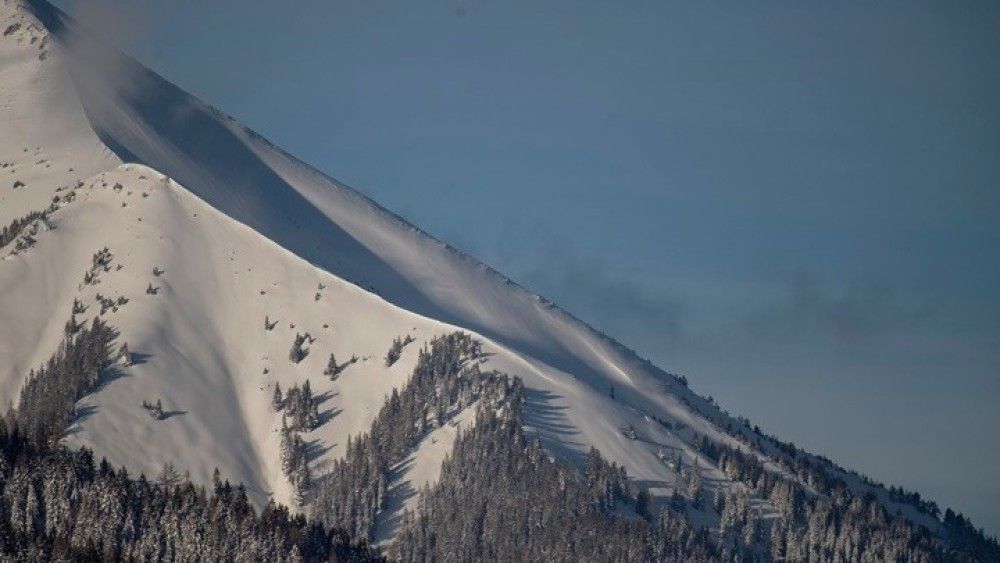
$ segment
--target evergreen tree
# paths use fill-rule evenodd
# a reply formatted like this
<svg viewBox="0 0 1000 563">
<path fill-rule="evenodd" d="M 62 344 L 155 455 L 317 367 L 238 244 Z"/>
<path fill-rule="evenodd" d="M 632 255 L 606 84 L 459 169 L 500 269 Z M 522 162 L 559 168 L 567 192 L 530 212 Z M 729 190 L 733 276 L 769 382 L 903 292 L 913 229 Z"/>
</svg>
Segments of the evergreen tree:
<svg viewBox="0 0 1000 563">
<path fill-rule="evenodd" d="M 272 398 L 272 408 L 276 411 L 281 411 L 284 405 L 284 399 L 283 394 L 281 390 L 280 383 L 276 382 L 274 392 Z"/>
<path fill-rule="evenodd" d="M 40 443 L 46 443 L 59 439 L 68 428 L 75 415 L 75 403 L 96 386 L 103 372 L 111 364 L 111 346 L 118 333 L 99 318 L 94 318 L 89 327 L 82 328 L 74 335 L 68 335 L 48 362 L 37 370 L 32 370 L 22 388 L 17 409 L 13 415 L 24 432 Z"/>
<path fill-rule="evenodd" d="M 0 228 L 0 248 L 3 248 L 15 240 L 28 226 L 37 221 L 46 219 L 48 211 L 44 212 L 32 212 L 24 216 L 14 220 L 6 226 Z"/>
<path fill-rule="evenodd" d="M 645 519 L 650 520 L 652 516 L 650 503 L 651 503 L 650 495 L 646 489 L 643 489 L 637 494 L 635 506 L 636 514 Z"/>
<path fill-rule="evenodd" d="M 182 482 L 181 476 L 172 463 L 168 462 L 163 465 L 158 481 L 165 491 L 170 491 Z"/>
<path fill-rule="evenodd" d="M 126 342 L 122 342 L 121 346 L 120 346 L 116 357 L 121 364 L 126 367 L 133 365 L 133 357 L 130 351 Z"/>
<path fill-rule="evenodd" d="M 331 353 L 326 369 L 324 371 L 324 375 L 328 376 L 332 380 L 336 380 L 342 368 L 336 363 L 335 355 Z"/>
<path fill-rule="evenodd" d="M 385 363 L 386 367 L 391 367 L 401 356 L 403 348 L 408 344 L 414 341 L 411 335 L 406 335 L 406 337 L 402 339 L 398 337 L 394 338 L 385 358 Z"/>
<path fill-rule="evenodd" d="M 289 359 L 296 364 L 302 361 L 308 354 L 310 350 L 304 345 L 309 337 L 308 333 L 304 335 L 297 333 L 290 352 L 289 355 Z"/>
</svg>

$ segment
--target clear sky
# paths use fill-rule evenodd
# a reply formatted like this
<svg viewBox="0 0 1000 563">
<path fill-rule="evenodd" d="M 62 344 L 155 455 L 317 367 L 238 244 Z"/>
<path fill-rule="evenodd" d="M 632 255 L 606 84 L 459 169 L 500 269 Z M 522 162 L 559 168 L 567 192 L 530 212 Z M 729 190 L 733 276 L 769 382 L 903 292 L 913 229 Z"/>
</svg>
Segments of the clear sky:
<svg viewBox="0 0 1000 563">
<path fill-rule="evenodd" d="M 468 251 L 670 370 L 688 375 L 693 388 L 776 434 L 880 480 L 902 485 L 970 515 L 992 534 L 1000 530 L 1000 2 L 965 2 L 734 2 L 435 2 L 62 0 L 57 3 L 82 17 L 114 21 L 107 38 L 170 80 L 215 105 L 309 163 L 354 187 L 450 244 Z"/>
</svg>

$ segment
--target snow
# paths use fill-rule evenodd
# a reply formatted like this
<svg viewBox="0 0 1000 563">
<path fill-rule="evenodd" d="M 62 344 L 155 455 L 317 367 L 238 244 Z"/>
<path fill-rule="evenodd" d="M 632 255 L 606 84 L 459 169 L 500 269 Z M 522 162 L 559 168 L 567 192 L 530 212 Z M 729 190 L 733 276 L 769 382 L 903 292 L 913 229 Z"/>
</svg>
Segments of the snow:
<svg viewBox="0 0 1000 563">
<path fill-rule="evenodd" d="M 394 468 L 392 479 L 389 484 L 385 506 L 379 515 L 374 536 L 375 543 L 386 544 L 391 540 L 393 532 L 407 510 L 415 511 L 419 492 L 423 487 L 433 484 L 440 472 L 441 464 L 450 453 L 459 432 L 474 421 L 476 409 L 475 403 L 461 411 L 448 423 L 432 431 L 425 436 L 412 455 Z"/>
<path fill-rule="evenodd" d="M 24 378 L 56 349 L 75 297 L 87 304 L 86 318 L 99 312 L 96 294 L 130 301 L 106 315 L 139 361 L 121 368 L 79 406 L 86 412 L 65 442 L 87 446 L 116 464 L 153 475 L 168 461 L 206 483 L 217 466 L 225 478 L 245 483 L 258 505 L 270 497 L 289 504 L 291 492 L 278 458 L 280 415 L 269 406 L 275 382 L 286 388 L 309 379 L 327 421 L 304 437 L 312 444 L 314 476 L 342 454 L 348 437 L 367 431 L 388 392 L 406 382 L 420 346 L 434 336 L 461 329 L 481 337 L 490 356 L 487 366 L 523 377 L 526 386 L 525 423 L 552 454 L 580 463 L 593 445 L 661 499 L 672 491 L 674 475 L 656 455 L 661 446 L 681 452 L 687 465 L 697 460 L 707 483 L 726 483 L 726 477 L 686 443 L 691 436 L 659 424 L 654 416 L 736 446 L 741 444 L 718 427 L 731 419 L 651 363 L 474 259 L 441 243 L 349 188 L 305 165 L 239 124 L 99 42 L 46 3 L 0 0 L 0 31 L 17 21 L 22 28 L 0 40 L 0 165 L 0 225 L 46 205 L 75 188 L 78 197 L 52 214 L 32 248 L 0 264 L 0 404 L 15 403 Z M 448 425 L 428 435 L 398 473 L 395 491 L 414 490 L 434 480 L 456 432 Z M 93 253 L 108 246 L 115 266 L 94 285 L 81 285 Z M 316 336 L 307 358 L 295 365 L 287 356 L 296 333 Z M 393 338 L 409 334 L 416 339 L 389 369 L 382 360 Z M 331 353 L 342 363 L 355 354 L 361 359 L 332 382 L 322 374 Z M 392 516 L 413 499 L 402 495 L 387 509 L 380 534 L 390 536 Z M 167 417 L 156 422 L 140 404 L 162 398 Z M 620 429 L 632 423 L 638 439 L 626 438 Z M 271 331 L 264 329 L 265 315 L 279 324 Z M 44 58 L 37 44 L 46 37 Z"/>
</svg>

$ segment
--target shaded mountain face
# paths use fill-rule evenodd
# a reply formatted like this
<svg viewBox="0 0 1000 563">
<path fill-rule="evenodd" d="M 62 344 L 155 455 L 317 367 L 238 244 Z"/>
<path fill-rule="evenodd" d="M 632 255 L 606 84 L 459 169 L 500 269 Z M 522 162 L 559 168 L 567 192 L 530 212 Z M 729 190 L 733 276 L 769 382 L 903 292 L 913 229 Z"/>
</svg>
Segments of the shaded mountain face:
<svg viewBox="0 0 1000 563">
<path fill-rule="evenodd" d="M 680 555 L 733 556 L 732 542 L 763 556 L 763 530 L 773 531 L 789 505 L 773 496 L 780 487 L 795 489 L 787 498 L 865 500 L 914 531 L 906 550 L 947 539 L 948 532 L 931 505 L 890 490 L 767 436 L 687 389 L 687 382 L 664 371 L 476 260 L 441 243 L 349 188 L 320 173 L 100 41 L 100 30 L 85 30 L 47 3 L 3 0 L 0 20 L 0 226 L 0 399 L 20 410 L 15 419 L 68 447 L 83 446 L 134 473 L 161 474 L 167 466 L 197 483 L 211 483 L 215 472 L 244 485 L 250 502 L 260 507 L 273 500 L 373 541 L 389 542 L 402 528 L 415 546 L 439 526 L 440 512 L 402 516 L 422 498 L 447 506 L 452 480 L 471 475 L 459 461 L 441 470 L 455 443 L 464 444 L 464 463 L 504 435 L 522 446 L 507 455 L 559 466 L 510 476 L 510 491 L 531 491 L 534 479 L 566 483 L 584 474 L 576 499 L 588 499 L 594 483 L 601 483 L 600 510 L 589 515 L 594 529 L 671 513 L 682 524 L 660 524 L 696 547 Z M 113 351 L 88 357 L 98 370 L 89 378 L 62 367 L 81 329 L 98 319 L 114 329 Z M 644 523 L 626 534 L 661 557 L 664 532 Z M 783 523 L 787 546 L 797 545 L 804 509 Z M 413 558 L 440 556 L 430 542 L 403 554 Z M 536 537 L 525 558 L 545 552 L 548 539 Z M 459 436 L 482 421 L 490 428 L 461 442 Z M 472 339 L 442 346 L 440 337 L 456 333 Z M 63 415 L 37 420 L 42 409 Z M 365 486 L 337 489 L 353 478 Z"/>
</svg>

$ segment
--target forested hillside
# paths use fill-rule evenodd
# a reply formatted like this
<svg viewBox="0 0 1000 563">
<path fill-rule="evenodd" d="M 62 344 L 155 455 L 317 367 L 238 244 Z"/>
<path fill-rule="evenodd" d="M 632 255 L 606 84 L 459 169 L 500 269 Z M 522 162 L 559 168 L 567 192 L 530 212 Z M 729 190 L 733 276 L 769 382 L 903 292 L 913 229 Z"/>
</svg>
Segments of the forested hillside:
<svg viewBox="0 0 1000 563">
<path fill-rule="evenodd" d="M 795 451 L 784 460 L 800 479 L 765 469 L 755 458 L 701 436 L 698 446 L 738 484 L 707 497 L 699 483 L 675 491 L 667 506 L 655 511 L 648 491 L 636 486 L 624 469 L 591 448 L 583 471 L 549 456 L 523 428 L 524 382 L 495 371 L 481 371 L 482 344 L 461 331 L 435 338 L 422 349 L 407 385 L 387 397 L 369 433 L 350 439 L 345 455 L 319 480 L 300 483 L 313 520 L 270 502 L 258 513 L 249 502 L 244 487 L 215 476 L 210 490 L 193 484 L 168 463 L 154 481 L 95 461 L 90 450 L 71 451 L 57 442 L 73 423 L 76 401 L 93 390 L 128 350 L 112 353 L 117 332 L 96 318 L 89 329 L 67 323 L 67 337 L 44 367 L 31 375 L 18 407 L 0 421 L 0 553 L 27 560 L 368 560 L 382 556 L 368 547 L 394 470 L 429 432 L 451 422 L 463 409 L 476 408 L 471 426 L 461 430 L 435 484 L 421 488 L 413 510 L 405 511 L 388 555 L 406 561 L 450 560 L 655 561 L 676 560 L 849 561 L 990 561 L 1000 556 L 996 542 L 985 539 L 953 514 L 946 515 L 943 539 L 901 516 L 890 516 L 873 495 L 855 495 L 841 482 L 806 462 L 794 468 Z M 688 511 L 706 505 L 719 516 L 718 529 L 692 526 Z M 761 500 L 770 501 L 776 512 L 760 511 Z"/>
</svg>

